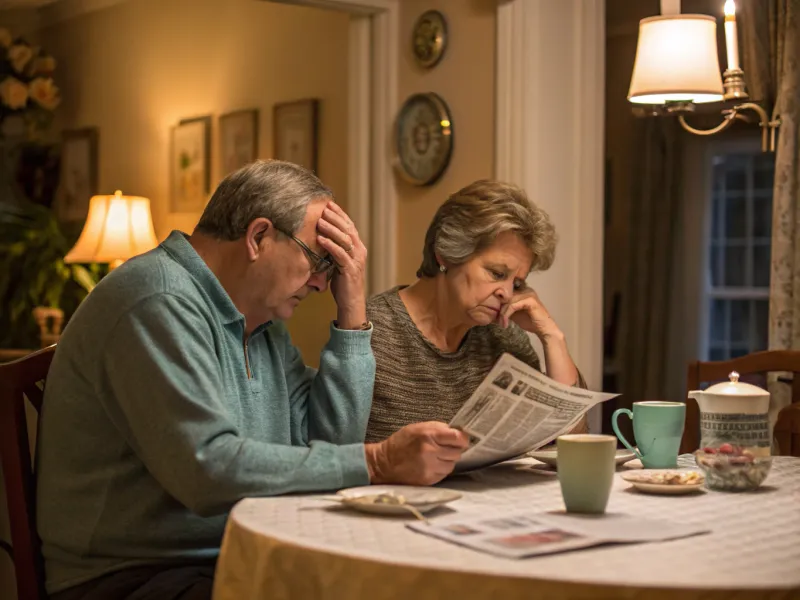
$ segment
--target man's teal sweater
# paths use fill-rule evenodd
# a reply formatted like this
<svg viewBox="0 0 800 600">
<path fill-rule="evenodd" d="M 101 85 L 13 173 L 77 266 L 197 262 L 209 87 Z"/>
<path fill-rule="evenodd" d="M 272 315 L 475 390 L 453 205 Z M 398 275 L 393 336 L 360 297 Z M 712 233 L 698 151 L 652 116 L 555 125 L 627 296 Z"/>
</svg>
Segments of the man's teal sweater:
<svg viewBox="0 0 800 600">
<path fill-rule="evenodd" d="M 50 594 L 127 566 L 214 557 L 218 552 L 226 517 L 233 504 L 244 497 L 333 489 L 369 483 L 363 442 L 371 404 L 375 365 L 370 346 L 371 331 L 343 331 L 331 326 L 330 339 L 322 352 L 319 371 L 306 367 L 282 322 L 262 324 L 244 342 L 245 320 L 221 285 L 181 232 L 174 232 L 157 248 L 118 267 L 91 292 L 65 328 L 48 375 L 39 433 L 37 515 Z"/>
</svg>

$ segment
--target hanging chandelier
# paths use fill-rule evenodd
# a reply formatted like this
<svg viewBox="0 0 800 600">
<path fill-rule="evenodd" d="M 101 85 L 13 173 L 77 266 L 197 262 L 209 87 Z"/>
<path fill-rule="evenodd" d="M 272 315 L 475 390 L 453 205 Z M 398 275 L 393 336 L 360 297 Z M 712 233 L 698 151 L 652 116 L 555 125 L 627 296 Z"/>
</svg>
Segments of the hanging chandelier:
<svg viewBox="0 0 800 600">
<path fill-rule="evenodd" d="M 762 132 L 762 150 L 774 151 L 776 130 L 780 124 L 780 120 L 770 120 L 765 109 L 755 102 L 749 102 L 738 52 L 738 39 L 734 0 L 727 0 L 724 6 L 727 68 L 721 77 L 717 50 L 716 21 L 713 16 L 680 13 L 644 18 L 640 22 L 636 56 L 627 100 L 635 104 L 651 105 L 653 115 L 677 114 L 682 128 L 696 135 L 712 135 L 728 129 L 736 120 L 751 121 L 746 113 L 751 111 L 757 114 Z M 696 105 L 721 101 L 736 102 L 733 106 L 722 110 L 723 121 L 711 129 L 699 129 L 689 125 L 685 117 L 695 111 Z"/>
</svg>

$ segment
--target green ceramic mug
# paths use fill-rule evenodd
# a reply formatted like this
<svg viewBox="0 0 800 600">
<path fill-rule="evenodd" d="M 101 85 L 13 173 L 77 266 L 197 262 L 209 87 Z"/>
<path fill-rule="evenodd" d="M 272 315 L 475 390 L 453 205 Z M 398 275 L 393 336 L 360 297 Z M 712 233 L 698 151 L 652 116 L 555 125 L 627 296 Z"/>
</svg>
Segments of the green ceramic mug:
<svg viewBox="0 0 800 600">
<path fill-rule="evenodd" d="M 568 512 L 601 514 L 605 512 L 613 482 L 617 441 L 612 435 L 568 434 L 557 437 L 557 471 L 565 507 Z"/>
<path fill-rule="evenodd" d="M 616 410 L 612 416 L 612 426 L 615 433 L 624 446 L 635 453 L 645 468 L 673 468 L 677 466 L 677 459 L 685 422 L 685 404 L 681 402 L 653 401 L 633 402 L 633 411 L 625 408 Z M 633 429 L 637 448 L 632 447 L 618 429 L 617 421 L 620 414 L 627 414 L 633 421 Z"/>
</svg>

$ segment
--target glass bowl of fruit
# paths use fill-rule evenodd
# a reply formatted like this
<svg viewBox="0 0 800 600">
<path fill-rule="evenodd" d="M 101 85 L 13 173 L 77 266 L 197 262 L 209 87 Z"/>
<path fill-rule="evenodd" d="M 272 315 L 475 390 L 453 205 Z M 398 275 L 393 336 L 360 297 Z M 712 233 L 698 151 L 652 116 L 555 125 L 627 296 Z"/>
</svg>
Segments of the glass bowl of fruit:
<svg viewBox="0 0 800 600">
<path fill-rule="evenodd" d="M 766 478 L 771 467 L 772 457 L 763 455 L 759 448 L 753 448 L 726 443 L 715 446 L 706 446 L 698 450 L 694 454 L 697 465 L 704 471 L 706 484 L 709 489 L 725 491 L 747 491 L 757 489 Z"/>
</svg>

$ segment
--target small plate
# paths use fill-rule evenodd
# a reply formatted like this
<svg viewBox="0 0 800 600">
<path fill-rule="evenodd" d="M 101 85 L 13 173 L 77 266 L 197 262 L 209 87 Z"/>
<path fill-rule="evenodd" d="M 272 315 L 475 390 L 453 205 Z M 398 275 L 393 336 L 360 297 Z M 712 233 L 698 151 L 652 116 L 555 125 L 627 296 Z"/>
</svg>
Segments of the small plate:
<svg viewBox="0 0 800 600">
<path fill-rule="evenodd" d="M 675 474 L 682 475 L 692 471 L 662 470 L 640 470 L 621 473 L 622 479 L 631 484 L 638 490 L 646 493 L 670 495 L 675 495 L 691 493 L 700 490 L 704 487 L 704 477 L 701 472 L 693 471 L 699 475 L 699 479 L 694 483 L 664 483 L 655 481 L 659 476 Z"/>
<path fill-rule="evenodd" d="M 554 447 L 553 449 L 542 449 L 528 453 L 528 456 L 533 458 L 553 467 L 557 467 L 557 451 Z M 634 453 L 626 449 L 617 449 L 615 460 L 617 467 L 637 457 Z"/>
<path fill-rule="evenodd" d="M 369 497 L 386 494 L 391 496 L 402 497 L 407 505 L 411 506 L 421 513 L 425 513 L 443 505 L 461 498 L 461 493 L 448 489 L 432 487 L 392 485 L 394 486 L 365 486 L 340 490 L 336 495 L 343 504 L 358 510 L 365 512 L 381 514 L 398 514 L 409 515 L 410 511 L 401 504 L 392 504 L 380 502 L 372 502 L 364 501 Z"/>
</svg>

